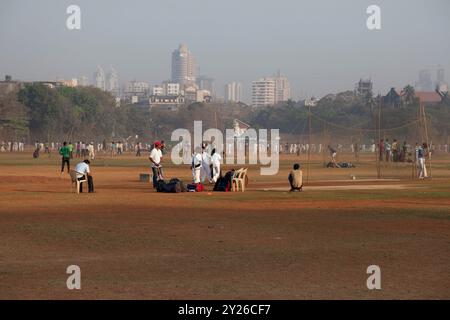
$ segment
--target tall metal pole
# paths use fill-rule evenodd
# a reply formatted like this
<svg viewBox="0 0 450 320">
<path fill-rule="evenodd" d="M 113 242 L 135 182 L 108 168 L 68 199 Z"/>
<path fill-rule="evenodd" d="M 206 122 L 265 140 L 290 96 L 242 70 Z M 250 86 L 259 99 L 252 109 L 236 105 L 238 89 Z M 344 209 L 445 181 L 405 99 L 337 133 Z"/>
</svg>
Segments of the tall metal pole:
<svg viewBox="0 0 450 320">
<path fill-rule="evenodd" d="M 378 112 L 378 147 L 377 162 L 376 161 L 377 167 L 377 178 L 380 179 L 381 177 L 381 164 L 380 162 L 383 156 L 383 155 L 381 152 L 381 96 L 379 96 L 378 107 L 379 105 Z"/>
<path fill-rule="evenodd" d="M 308 152 L 307 171 L 307 185 L 309 182 L 310 169 L 311 153 L 311 112 L 310 110 L 311 106 L 308 106 L 309 127 L 308 142 Z"/>
</svg>

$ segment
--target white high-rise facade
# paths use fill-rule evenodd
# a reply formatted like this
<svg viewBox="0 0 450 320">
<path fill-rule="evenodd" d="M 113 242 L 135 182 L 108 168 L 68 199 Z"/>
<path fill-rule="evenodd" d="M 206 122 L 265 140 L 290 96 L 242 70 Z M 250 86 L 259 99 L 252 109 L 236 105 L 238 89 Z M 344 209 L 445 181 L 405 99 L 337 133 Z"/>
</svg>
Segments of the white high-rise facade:
<svg viewBox="0 0 450 320">
<path fill-rule="evenodd" d="M 282 76 L 278 72 L 278 75 L 274 77 L 261 78 L 261 79 L 252 82 L 252 105 L 257 106 L 267 106 L 274 105 L 278 103 L 288 101 L 291 96 L 290 87 L 290 83 L 286 77 Z"/>
<path fill-rule="evenodd" d="M 119 93 L 119 82 L 117 73 L 115 69 L 111 67 L 110 71 L 108 75 L 107 82 L 107 87 L 106 89 L 117 96 Z"/>
<path fill-rule="evenodd" d="M 94 74 L 94 81 L 95 87 L 100 88 L 98 89 L 104 90 L 106 89 L 105 84 L 105 75 L 103 69 L 99 66 L 98 66 L 96 71 Z"/>
<path fill-rule="evenodd" d="M 275 80 L 272 78 L 263 78 L 252 82 L 252 105 L 257 107 L 273 105 L 275 104 Z"/>
<path fill-rule="evenodd" d="M 232 83 L 228 83 L 225 87 L 225 102 L 229 103 L 236 102 L 241 102 L 242 100 L 242 83 L 238 82 L 230 82 Z"/>
<path fill-rule="evenodd" d="M 195 84 L 196 80 L 196 64 L 194 58 L 188 49 L 186 45 L 180 44 L 179 48 L 172 53 L 172 67 L 171 78 L 172 82 L 178 83 L 183 86 L 190 84 Z"/>
<path fill-rule="evenodd" d="M 283 102 L 288 101 L 291 97 L 291 93 L 290 84 L 288 80 L 285 76 L 283 76 L 278 72 L 277 76 L 275 78 L 275 103 Z"/>
<path fill-rule="evenodd" d="M 89 81 L 87 76 L 79 76 L 77 80 L 78 82 L 78 86 L 89 86 Z"/>
</svg>

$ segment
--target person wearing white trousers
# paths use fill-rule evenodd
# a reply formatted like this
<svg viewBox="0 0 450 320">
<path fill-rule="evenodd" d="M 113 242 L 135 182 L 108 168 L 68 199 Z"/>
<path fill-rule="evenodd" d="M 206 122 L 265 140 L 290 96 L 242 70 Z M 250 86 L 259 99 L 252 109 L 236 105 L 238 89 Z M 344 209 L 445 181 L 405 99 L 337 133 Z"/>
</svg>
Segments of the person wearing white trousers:
<svg viewBox="0 0 450 320">
<path fill-rule="evenodd" d="M 222 158 L 218 152 L 217 154 L 215 149 L 212 150 L 211 161 L 213 173 L 213 176 L 211 182 L 215 184 L 220 176 L 220 172 L 221 162 Z"/>
<path fill-rule="evenodd" d="M 426 143 L 422 143 L 424 144 L 418 148 L 417 155 L 419 167 L 419 179 L 423 179 L 428 177 L 427 172 L 427 170 L 425 160 L 425 153 L 427 148 L 427 144 Z"/>
<path fill-rule="evenodd" d="M 201 172 L 201 182 L 203 183 L 206 181 L 204 180 L 210 181 L 211 177 L 211 172 L 210 168 L 211 158 L 209 154 L 206 149 L 206 145 L 205 144 L 202 148 L 201 159 L 202 157 Z"/>
<path fill-rule="evenodd" d="M 199 148 L 196 148 L 195 152 L 192 159 L 192 162 L 191 166 L 194 183 L 198 183 L 202 180 L 200 179 L 202 164 L 202 156 Z"/>
</svg>

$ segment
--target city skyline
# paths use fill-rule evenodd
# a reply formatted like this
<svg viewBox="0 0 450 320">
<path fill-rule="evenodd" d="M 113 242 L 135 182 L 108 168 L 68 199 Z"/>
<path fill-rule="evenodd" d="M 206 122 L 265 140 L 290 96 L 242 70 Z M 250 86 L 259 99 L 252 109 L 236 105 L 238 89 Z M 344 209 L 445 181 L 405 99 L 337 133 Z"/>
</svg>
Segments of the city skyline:
<svg viewBox="0 0 450 320">
<path fill-rule="evenodd" d="M 423 2 L 419 1 L 376 1 L 382 11 L 382 30 L 369 31 L 365 24 L 368 1 L 349 1 L 338 5 L 328 1 L 309 3 L 302 1 L 259 1 L 257 8 L 252 0 L 239 5 L 239 10 L 232 10 L 234 0 L 224 4 L 201 0 L 195 3 L 176 1 L 149 4 L 143 1 L 136 1 L 131 4 L 121 3 L 111 5 L 105 1 L 78 1 L 82 15 L 82 30 L 70 31 L 65 27 L 66 9 L 71 2 L 62 0 L 56 4 L 47 0 L 37 3 L 20 1 L 3 1 L 0 5 L 0 38 L 5 45 L 0 54 L 0 74 L 11 74 L 15 80 L 54 80 L 90 75 L 97 65 L 114 66 L 118 73 L 121 87 L 131 80 L 146 81 L 153 85 L 171 78 L 171 52 L 181 43 L 185 43 L 194 54 L 201 73 L 215 79 L 217 89 L 235 80 L 244 83 L 243 97 L 246 102 L 251 101 L 251 82 L 279 70 L 290 79 L 293 100 L 308 96 L 320 96 L 329 93 L 351 90 L 360 77 L 373 79 L 375 93 L 388 91 L 392 87 L 400 88 L 408 84 L 415 85 L 420 70 L 429 69 L 434 76 L 437 66 L 450 71 L 450 44 L 442 40 L 442 32 L 449 29 L 450 24 L 445 14 L 450 7 L 448 1 Z M 188 18 L 200 6 L 204 14 L 194 20 Z M 158 41 L 141 41 L 157 35 Z"/>
</svg>

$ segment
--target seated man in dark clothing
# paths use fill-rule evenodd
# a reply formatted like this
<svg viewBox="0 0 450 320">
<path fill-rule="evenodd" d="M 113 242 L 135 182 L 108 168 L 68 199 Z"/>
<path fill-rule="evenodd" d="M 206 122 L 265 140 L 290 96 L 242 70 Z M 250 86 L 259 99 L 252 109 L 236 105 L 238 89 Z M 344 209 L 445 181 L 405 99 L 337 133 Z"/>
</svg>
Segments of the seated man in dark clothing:
<svg viewBox="0 0 450 320">
<path fill-rule="evenodd" d="M 291 192 L 296 191 L 302 191 L 303 184 L 302 177 L 302 170 L 300 170 L 300 165 L 298 164 L 294 164 L 293 169 L 290 173 L 288 177 L 289 182 L 291 187 Z"/>
</svg>

